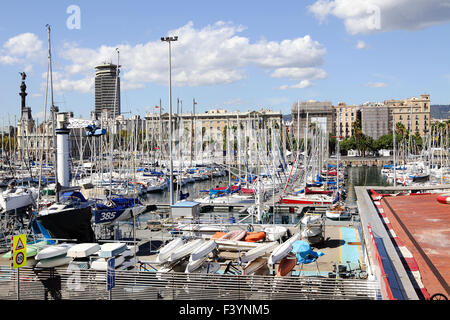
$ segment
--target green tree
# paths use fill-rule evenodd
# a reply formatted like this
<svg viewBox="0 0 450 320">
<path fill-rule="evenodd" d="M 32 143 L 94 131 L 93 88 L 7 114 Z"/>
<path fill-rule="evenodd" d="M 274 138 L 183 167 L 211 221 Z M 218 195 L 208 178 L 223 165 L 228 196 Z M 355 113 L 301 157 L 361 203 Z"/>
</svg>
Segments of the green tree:
<svg viewBox="0 0 450 320">
<path fill-rule="evenodd" d="M 337 138 L 330 133 L 329 136 L 329 149 L 330 153 L 334 153 L 336 149 L 337 143 Z"/>
<path fill-rule="evenodd" d="M 347 155 L 348 151 L 352 149 L 354 150 L 357 149 L 356 139 L 353 135 L 351 138 L 344 140 L 339 143 L 340 151 L 343 155 Z"/>
<path fill-rule="evenodd" d="M 389 150 L 393 149 L 393 135 L 391 134 L 381 135 L 377 140 L 374 141 L 374 147 L 375 151 L 382 150 L 380 149 L 385 149 Z"/>
</svg>

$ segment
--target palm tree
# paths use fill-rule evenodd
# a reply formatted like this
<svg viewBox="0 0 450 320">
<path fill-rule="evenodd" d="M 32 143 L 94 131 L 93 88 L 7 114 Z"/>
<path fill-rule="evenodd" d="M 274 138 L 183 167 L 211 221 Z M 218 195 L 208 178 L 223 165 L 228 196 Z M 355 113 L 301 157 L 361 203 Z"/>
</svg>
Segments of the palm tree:
<svg viewBox="0 0 450 320">
<path fill-rule="evenodd" d="M 404 136 L 405 138 L 406 132 L 407 134 L 406 127 L 401 122 L 397 122 L 396 125 L 396 130 L 395 128 L 396 133 L 400 135 L 402 139 Z"/>
<path fill-rule="evenodd" d="M 361 122 L 358 118 L 357 121 L 356 119 L 352 124 L 353 135 L 355 138 L 356 143 L 356 147 L 358 151 L 361 151 L 361 138 L 364 136 L 362 131 Z"/>
</svg>

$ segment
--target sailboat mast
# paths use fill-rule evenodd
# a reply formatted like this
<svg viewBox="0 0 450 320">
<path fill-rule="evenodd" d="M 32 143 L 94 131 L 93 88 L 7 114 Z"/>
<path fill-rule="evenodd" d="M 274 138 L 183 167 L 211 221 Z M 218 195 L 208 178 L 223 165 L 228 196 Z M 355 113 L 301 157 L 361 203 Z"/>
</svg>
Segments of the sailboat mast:
<svg viewBox="0 0 450 320">
<path fill-rule="evenodd" d="M 113 170 L 113 166 L 114 138 L 115 124 L 117 101 L 117 95 L 118 81 L 120 56 L 120 52 L 118 48 L 116 48 L 117 56 L 116 76 L 115 83 L 114 99 L 113 116 L 111 123 L 110 136 L 110 196 L 112 193 L 112 186 Z"/>
<path fill-rule="evenodd" d="M 51 32 L 51 28 L 48 24 L 46 25 L 48 32 L 48 57 L 50 84 L 50 96 L 51 102 L 52 124 L 53 147 L 54 167 L 55 180 L 56 192 L 56 202 L 59 202 L 59 187 L 58 176 L 57 171 L 58 173 L 57 159 L 56 136 L 56 118 L 55 113 L 57 112 L 57 108 L 54 105 L 53 87 L 52 72 L 51 49 L 51 38 L 50 34 Z"/>
<path fill-rule="evenodd" d="M 396 178 L 396 137 L 395 126 L 394 113 L 393 113 L 392 117 L 393 129 L 392 127 L 393 133 L 393 157 L 394 175 L 394 186 L 395 188 L 397 183 Z"/>
</svg>

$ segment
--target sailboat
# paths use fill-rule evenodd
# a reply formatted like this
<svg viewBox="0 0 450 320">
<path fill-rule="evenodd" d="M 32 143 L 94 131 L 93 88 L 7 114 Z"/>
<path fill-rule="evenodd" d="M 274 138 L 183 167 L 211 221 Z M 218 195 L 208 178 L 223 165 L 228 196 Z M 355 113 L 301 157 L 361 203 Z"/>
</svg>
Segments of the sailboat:
<svg viewBox="0 0 450 320">
<path fill-rule="evenodd" d="M 41 233 L 46 237 L 57 239 L 62 239 L 75 240 L 80 243 L 87 242 L 92 242 L 96 239 L 91 225 L 92 213 L 91 207 L 93 203 L 86 200 L 82 194 L 78 191 L 69 191 L 62 194 L 59 202 L 53 204 L 47 208 L 39 211 L 36 217 L 37 224 Z"/>
<path fill-rule="evenodd" d="M 36 191 L 33 188 L 17 187 L 13 184 L 10 184 L 6 190 L 0 193 L 0 210 L 5 212 L 12 211 L 22 211 L 28 207 L 34 205 L 38 195 Z"/>
<path fill-rule="evenodd" d="M 95 224 L 110 224 L 117 221 L 127 220 L 140 214 L 146 210 L 146 206 L 142 204 L 138 197 L 129 197 L 128 195 L 129 185 L 133 188 L 136 195 L 138 187 L 142 186 L 144 185 L 136 183 L 136 179 L 125 186 L 126 191 L 125 195 L 114 195 L 111 190 L 113 186 L 113 158 L 114 154 L 113 147 L 114 143 L 113 139 L 112 130 L 111 129 L 110 155 L 111 159 L 110 166 L 110 192 L 106 199 L 96 199 L 96 202 L 93 207 L 94 221 Z M 116 80 L 117 81 L 120 66 L 118 61 L 117 65 Z M 134 145 L 133 149 L 137 148 L 137 143 L 133 140 L 131 145 Z M 117 84 L 115 87 L 115 97 L 117 97 Z M 131 139 L 135 139 L 135 133 L 133 133 Z M 115 121 L 115 115 L 114 113 L 113 121 Z M 136 130 L 133 126 L 133 132 Z M 133 168 L 133 172 L 135 175 L 134 168 Z M 136 151 L 134 149 L 133 155 Z"/>
<path fill-rule="evenodd" d="M 129 219 L 142 213 L 146 208 L 141 202 L 138 198 L 126 198 L 118 196 L 119 197 L 110 197 L 105 200 L 97 200 L 93 207 L 94 221 L 95 224 L 110 224 L 117 221 L 121 221 Z"/>
<path fill-rule="evenodd" d="M 49 207 L 34 214 L 35 221 L 39 230 L 46 238 L 65 239 L 74 240 L 78 242 L 93 242 L 95 237 L 91 224 L 92 214 L 91 207 L 92 203 L 86 200 L 83 195 L 74 188 L 69 188 L 70 181 L 68 177 L 69 157 L 62 156 L 62 161 L 55 158 L 55 162 L 60 164 L 55 172 L 56 186 L 62 186 L 60 182 L 64 185 L 65 192 L 61 192 L 61 187 L 57 187 L 56 194 L 56 202 Z M 69 139 L 68 130 L 65 128 L 61 128 L 66 134 L 54 144 L 57 148 L 68 148 Z M 52 79 L 50 33 L 50 26 L 47 24 L 48 32 L 48 49 L 49 69 L 50 79 Z M 56 108 L 53 104 L 53 86 L 51 81 L 51 98 L 53 118 L 53 126 L 55 129 L 55 114 Z M 64 181 L 61 181 L 60 175 Z"/>
</svg>

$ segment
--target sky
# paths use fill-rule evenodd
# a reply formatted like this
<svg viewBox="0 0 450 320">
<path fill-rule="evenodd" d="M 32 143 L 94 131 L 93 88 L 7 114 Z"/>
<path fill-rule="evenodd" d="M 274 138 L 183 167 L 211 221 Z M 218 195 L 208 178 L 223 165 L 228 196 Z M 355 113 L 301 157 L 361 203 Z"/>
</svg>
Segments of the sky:
<svg viewBox="0 0 450 320">
<path fill-rule="evenodd" d="M 381 102 L 387 99 L 404 99 L 426 93 L 431 94 L 431 104 L 450 104 L 450 65 L 449 60 L 450 0 L 349 0 L 207 1 L 203 0 L 179 1 L 103 1 L 26 0 L 3 2 L 0 14 L 0 117 L 5 125 L 20 117 L 20 72 L 27 72 L 27 106 L 32 107 L 33 117 L 41 121 L 44 115 L 48 61 L 48 35 L 46 25 L 51 25 L 51 48 L 54 103 L 63 111 L 73 111 L 75 117 L 88 118 L 94 107 L 94 66 L 104 62 L 121 63 L 121 107 L 125 116 L 154 111 L 161 99 L 164 111 L 168 111 L 168 44 L 159 39 L 164 36 L 178 36 L 179 40 L 171 45 L 173 111 L 177 109 L 177 98 L 184 112 L 191 112 L 193 99 L 197 100 L 196 112 L 203 112 L 216 108 L 241 111 L 267 109 L 289 114 L 294 102 L 312 100 L 361 104 L 367 102 Z"/>
</svg>

